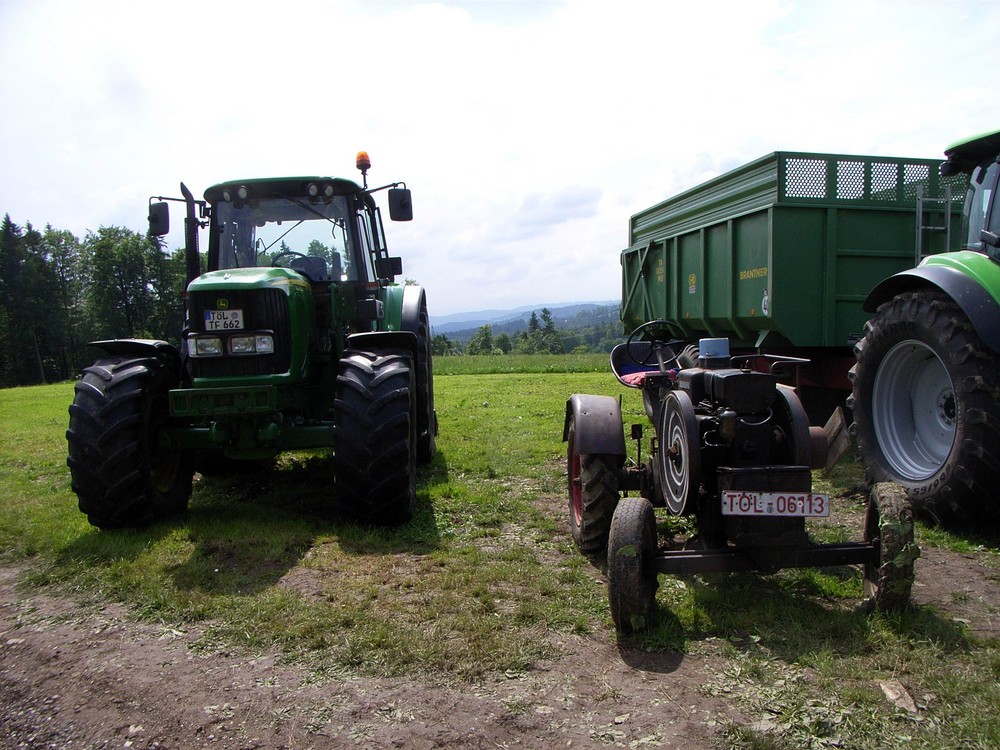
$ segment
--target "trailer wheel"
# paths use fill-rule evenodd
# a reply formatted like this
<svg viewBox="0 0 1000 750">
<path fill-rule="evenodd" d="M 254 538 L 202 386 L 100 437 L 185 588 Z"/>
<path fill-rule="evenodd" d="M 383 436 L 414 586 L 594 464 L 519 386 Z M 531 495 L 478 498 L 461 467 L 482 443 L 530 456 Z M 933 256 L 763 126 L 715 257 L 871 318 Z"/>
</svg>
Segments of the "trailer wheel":
<svg viewBox="0 0 1000 750">
<path fill-rule="evenodd" d="M 695 507 L 699 491 L 700 463 L 700 435 L 694 407 L 689 396 L 683 391 L 674 390 L 667 394 L 660 410 L 658 461 L 658 472 L 664 501 L 669 511 L 675 515 L 681 515 Z"/>
<path fill-rule="evenodd" d="M 866 542 L 874 542 L 879 551 L 877 566 L 874 562 L 864 565 L 864 591 L 870 607 L 878 611 L 892 611 L 902 609 L 909 605 L 911 591 L 914 580 L 914 563 L 919 554 L 919 549 L 914 540 L 914 526 L 912 512 L 903 488 L 894 483 L 885 482 L 877 484 L 872 488 L 867 506 L 864 535 Z"/>
<path fill-rule="evenodd" d="M 613 515 L 608 543 L 607 573 L 609 602 L 612 618 L 618 631 L 625 635 L 644 630 L 652 625 L 655 611 L 655 594 L 658 587 L 657 573 L 651 568 L 651 561 L 657 550 L 655 516 L 652 506 L 645 498 L 626 498 L 619 503 Z"/>
<path fill-rule="evenodd" d="M 168 418 L 167 392 L 178 383 L 177 369 L 153 357 L 128 359 L 114 357 L 99 360 L 84 370 L 83 378 L 76 384 L 67 433 L 68 458 L 73 490 L 77 494 L 80 508 L 92 525 L 104 529 L 138 526 L 185 511 L 192 491 L 193 464 L 190 453 L 162 447 L 158 439 L 158 430 Z"/>
<path fill-rule="evenodd" d="M 938 520 L 953 517 L 972 519 L 1000 516 L 1000 497 L 994 491 L 1000 478 L 1000 400 L 997 396 L 999 356 L 983 343 L 958 305 L 939 291 L 918 291 L 901 294 L 881 306 L 872 320 L 866 324 L 864 337 L 855 347 L 857 362 L 850 372 L 853 390 L 848 404 L 854 413 L 853 432 L 870 481 L 891 481 L 903 486 L 915 508 Z"/>
<path fill-rule="evenodd" d="M 414 376 L 411 356 L 399 353 L 383 353 L 348 350 L 340 361 L 335 393 L 334 422 L 334 508 L 367 523 L 382 525 L 395 525 L 411 520 L 416 504 L 415 481 L 416 454 Z"/>
<path fill-rule="evenodd" d="M 598 552 L 606 548 L 613 513 L 619 499 L 619 480 L 618 471 L 619 457 L 605 454 L 579 454 L 576 449 L 576 415 L 571 415 L 567 436 L 567 475 L 570 527 L 573 539 L 579 549 L 586 554 Z"/>
</svg>

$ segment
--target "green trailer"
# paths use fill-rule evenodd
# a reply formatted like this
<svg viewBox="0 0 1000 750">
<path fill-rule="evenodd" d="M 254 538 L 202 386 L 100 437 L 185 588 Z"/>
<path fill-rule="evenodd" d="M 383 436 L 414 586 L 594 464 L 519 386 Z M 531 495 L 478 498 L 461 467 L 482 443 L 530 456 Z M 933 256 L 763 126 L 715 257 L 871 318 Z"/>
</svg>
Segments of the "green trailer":
<svg viewBox="0 0 1000 750">
<path fill-rule="evenodd" d="M 622 252 L 622 319 L 628 332 L 647 321 L 661 319 L 673 322 L 686 339 L 728 337 L 733 348 L 763 349 L 774 354 L 809 358 L 811 362 L 799 369 L 799 384 L 808 402 L 822 408 L 831 401 L 808 396 L 834 392 L 838 400 L 851 389 L 847 374 L 854 361 L 852 350 L 870 316 L 862 305 L 876 282 L 912 266 L 926 255 L 957 249 L 960 202 L 965 186 L 962 177 L 941 177 L 938 172 L 940 160 L 787 152 L 774 152 L 631 216 L 628 248 Z"/>
</svg>

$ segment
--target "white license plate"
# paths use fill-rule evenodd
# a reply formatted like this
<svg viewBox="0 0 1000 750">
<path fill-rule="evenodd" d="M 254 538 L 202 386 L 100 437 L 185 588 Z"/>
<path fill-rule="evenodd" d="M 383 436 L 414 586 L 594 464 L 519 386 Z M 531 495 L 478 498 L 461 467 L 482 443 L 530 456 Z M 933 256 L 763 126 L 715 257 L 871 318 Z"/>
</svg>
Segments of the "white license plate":
<svg viewBox="0 0 1000 750">
<path fill-rule="evenodd" d="M 228 310 L 204 310 L 205 330 L 208 331 L 242 330 L 244 326 L 243 317 L 243 311 L 240 309 L 232 309 Z"/>
<path fill-rule="evenodd" d="M 829 495 L 824 493 L 739 491 L 738 490 L 722 491 L 722 515 L 745 516 L 808 517 L 828 517 L 830 513 Z"/>
</svg>

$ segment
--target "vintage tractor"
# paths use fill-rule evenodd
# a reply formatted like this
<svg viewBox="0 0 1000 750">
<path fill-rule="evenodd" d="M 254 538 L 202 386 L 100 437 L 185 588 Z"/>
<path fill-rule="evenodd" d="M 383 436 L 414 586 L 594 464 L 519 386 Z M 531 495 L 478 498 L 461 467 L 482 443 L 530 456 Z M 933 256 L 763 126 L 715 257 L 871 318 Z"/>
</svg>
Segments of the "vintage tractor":
<svg viewBox="0 0 1000 750">
<path fill-rule="evenodd" d="M 811 471 L 826 462 L 827 438 L 822 428 L 811 427 L 795 390 L 787 384 L 802 360 L 756 354 L 730 356 L 727 339 L 702 339 L 697 346 L 677 337 L 680 328 L 668 320 L 653 320 L 642 325 L 611 353 L 611 369 L 623 386 L 641 389 L 645 411 L 655 430 L 644 456 L 641 424 L 631 426 L 639 456 L 627 461 L 620 401 L 612 397 L 576 394 L 567 401 L 564 436 L 566 442 L 570 525 L 575 542 L 584 553 L 595 554 L 606 548 L 609 601 L 613 621 L 620 632 L 629 633 L 649 627 L 652 620 L 658 573 L 678 574 L 758 570 L 770 573 L 783 568 L 857 564 L 863 566 L 865 591 L 874 607 L 888 610 L 908 603 L 917 549 L 913 539 L 912 516 L 902 494 L 882 485 L 868 503 L 863 542 L 813 544 L 807 534 L 805 518 L 829 516 L 830 496 L 812 492 Z M 672 516 L 693 515 L 697 532 L 679 548 L 660 549 L 654 505 Z M 638 493 L 637 497 L 620 498 L 621 491 Z"/>
<path fill-rule="evenodd" d="M 168 200 L 186 204 L 186 317 L 178 348 L 164 341 L 125 339 L 92 342 L 103 355 L 85 370 L 70 407 L 68 463 L 80 509 L 94 526 L 109 528 L 140 525 L 185 510 L 191 494 L 193 473 L 253 467 L 286 450 L 332 448 L 334 484 L 327 501 L 329 510 L 375 524 L 396 524 L 410 519 L 415 506 L 415 466 L 434 457 L 436 428 L 426 294 L 420 286 L 393 283 L 402 272 L 400 258 L 387 255 L 381 216 L 372 194 L 386 188 L 391 219 L 412 220 L 411 194 L 402 182 L 368 189 L 369 156 L 362 151 L 356 160 L 364 185 L 340 178 L 302 177 L 233 181 L 210 187 L 200 201 L 181 183 L 182 198 L 150 199 L 150 235 L 163 237 L 169 230 Z M 197 230 L 209 227 L 208 267 L 202 272 Z"/>
<path fill-rule="evenodd" d="M 853 391 L 848 404 L 852 409 L 858 449 L 872 481 L 892 481 L 904 487 L 915 509 L 932 519 L 1000 523 L 1000 497 L 996 489 L 1000 479 L 1000 131 L 956 143 L 945 151 L 947 159 L 940 167 L 942 176 L 969 174 L 959 251 L 928 255 L 916 267 L 883 279 L 868 295 L 863 307 L 875 316 L 865 325 L 864 336 L 855 346 L 856 363 L 850 373 Z"/>
</svg>

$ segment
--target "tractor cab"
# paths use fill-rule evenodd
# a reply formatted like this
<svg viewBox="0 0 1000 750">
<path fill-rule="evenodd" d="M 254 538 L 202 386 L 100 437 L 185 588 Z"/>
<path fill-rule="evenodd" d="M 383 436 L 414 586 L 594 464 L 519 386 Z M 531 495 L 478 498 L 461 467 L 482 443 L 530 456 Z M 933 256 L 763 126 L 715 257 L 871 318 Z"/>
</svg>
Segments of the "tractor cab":
<svg viewBox="0 0 1000 750">
<path fill-rule="evenodd" d="M 994 261 L 1000 261 L 1000 200 L 997 190 L 1000 179 L 1000 164 L 997 160 L 1000 155 L 1000 131 L 957 143 L 945 151 L 947 159 L 941 166 L 941 173 L 945 176 L 967 172 L 970 176 L 962 217 L 962 249 L 987 253 Z"/>
</svg>

